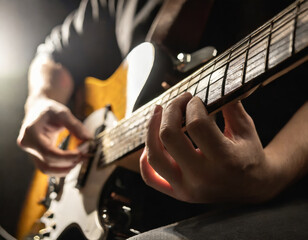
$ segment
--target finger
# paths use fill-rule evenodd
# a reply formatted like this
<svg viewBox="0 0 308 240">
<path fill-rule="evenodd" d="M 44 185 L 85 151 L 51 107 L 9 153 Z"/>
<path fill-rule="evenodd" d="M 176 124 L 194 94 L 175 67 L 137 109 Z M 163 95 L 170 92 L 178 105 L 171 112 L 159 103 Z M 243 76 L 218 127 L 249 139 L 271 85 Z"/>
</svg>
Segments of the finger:
<svg viewBox="0 0 308 240">
<path fill-rule="evenodd" d="M 163 144 L 166 148 L 168 152 L 173 158 L 180 166 L 182 170 L 190 169 L 194 167 L 195 163 L 190 162 L 189 159 L 198 159 L 198 155 L 192 143 L 184 133 L 183 128 L 183 119 L 185 112 L 186 106 L 188 102 L 191 98 L 191 94 L 185 93 L 171 102 L 163 112 L 161 125 L 160 130 L 160 138 Z"/>
<path fill-rule="evenodd" d="M 86 159 L 78 149 L 70 150 L 63 150 L 56 147 L 51 144 L 50 145 L 50 140 L 44 136 L 40 135 L 37 139 L 38 141 L 36 142 L 34 151 L 38 152 L 38 153 L 34 155 L 39 155 L 41 159 L 51 166 L 64 167 L 68 167 L 75 163 L 80 161 Z"/>
<path fill-rule="evenodd" d="M 62 177 L 67 175 L 77 164 L 77 163 L 69 167 L 56 167 L 50 166 L 44 162 L 40 161 L 42 160 L 34 156 L 33 157 L 34 162 L 38 169 L 39 169 L 45 174 L 52 176 Z"/>
<path fill-rule="evenodd" d="M 193 97 L 187 105 L 186 112 L 186 125 L 187 131 L 189 135 L 196 145 L 198 146 L 202 153 L 206 154 L 208 156 L 214 156 L 220 152 L 224 148 L 226 141 L 225 137 L 218 127 L 213 117 L 209 116 L 201 100 L 197 97 Z"/>
<path fill-rule="evenodd" d="M 244 108 L 240 101 L 237 101 L 239 102 L 229 104 L 225 106 L 222 110 L 225 122 L 225 135 L 230 138 L 235 140 L 237 136 L 245 137 L 247 135 L 251 136 L 251 132 L 255 132 L 255 129 L 253 121 Z"/>
<path fill-rule="evenodd" d="M 162 177 L 155 171 L 149 163 L 147 157 L 146 149 L 144 149 L 143 153 L 140 159 L 140 167 L 141 175 L 145 183 L 158 191 L 159 191 L 170 196 L 174 197 L 173 189 L 171 185 Z"/>
<path fill-rule="evenodd" d="M 56 167 L 72 167 L 81 162 L 85 161 L 89 159 L 89 157 L 79 156 L 77 158 L 69 160 L 65 159 L 60 159 L 60 160 L 57 158 L 53 158 L 49 157 L 49 158 L 46 157 L 44 158 L 44 162 L 48 163 L 49 166 Z"/>
<path fill-rule="evenodd" d="M 80 159 L 85 160 L 84 155 L 78 149 L 70 150 L 64 150 L 60 149 L 53 145 L 49 137 L 40 133 L 35 129 L 39 126 L 32 126 L 26 130 L 28 134 L 23 134 L 27 137 L 23 137 L 20 141 L 18 138 L 18 143 L 24 150 L 33 155 L 37 157 L 48 164 L 52 166 L 65 167 L 69 167 L 76 162 L 80 161 Z"/>
<path fill-rule="evenodd" d="M 81 121 L 80 121 L 69 111 L 65 111 L 65 114 L 63 114 L 59 115 L 59 124 L 63 124 L 68 130 L 78 138 L 82 140 L 87 140 L 92 139 L 92 137 L 86 128 Z"/>
<path fill-rule="evenodd" d="M 166 150 L 162 144 L 159 137 L 159 130 L 161 122 L 162 114 L 162 110 L 161 106 L 156 106 L 154 114 L 149 122 L 147 136 L 146 140 L 147 160 L 149 163 L 155 170 L 158 173 L 170 183 L 176 182 L 180 182 L 180 170 L 176 162 L 172 158 Z"/>
</svg>

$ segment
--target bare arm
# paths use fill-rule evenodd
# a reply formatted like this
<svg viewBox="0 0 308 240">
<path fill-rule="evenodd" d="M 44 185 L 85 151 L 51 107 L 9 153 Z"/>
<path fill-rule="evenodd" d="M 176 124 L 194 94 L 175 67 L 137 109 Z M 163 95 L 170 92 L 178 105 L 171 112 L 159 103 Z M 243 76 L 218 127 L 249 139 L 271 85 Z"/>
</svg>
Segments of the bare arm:
<svg viewBox="0 0 308 240">
<path fill-rule="evenodd" d="M 67 103 L 72 93 L 74 87 L 74 83 L 72 78 L 68 70 L 64 68 L 61 64 L 56 63 L 52 60 L 46 57 L 36 57 L 33 61 L 30 67 L 29 72 L 29 92 L 27 101 L 31 102 L 32 99 L 43 97 L 50 98 L 63 104 Z"/>
<path fill-rule="evenodd" d="M 306 102 L 295 114 L 279 133 L 275 137 L 268 145 L 265 149 L 266 155 L 270 158 L 277 171 L 281 173 L 281 188 L 293 182 L 304 175 L 308 173 L 308 102 Z"/>
<path fill-rule="evenodd" d="M 17 141 L 20 147 L 32 155 L 36 164 L 43 172 L 55 175 L 63 175 L 68 173 L 83 157 L 78 150 L 70 151 L 65 151 L 58 149 L 55 145 L 58 133 L 65 127 L 82 140 L 88 139 L 90 137 L 86 130 L 80 121 L 73 116 L 69 109 L 65 106 L 72 94 L 74 87 L 74 82 L 69 72 L 62 66 L 47 58 L 41 57 L 37 57 L 31 65 L 29 72 L 29 92 L 25 107 L 25 115 Z"/>
<path fill-rule="evenodd" d="M 146 183 L 154 188 L 178 199 L 190 202 L 214 202 L 221 201 L 254 202 L 265 201 L 275 196 L 284 188 L 295 180 L 308 172 L 308 103 L 304 104 L 268 146 L 264 150 L 261 144 L 253 122 L 240 103 L 229 104 L 223 110 L 225 122 L 225 129 L 224 134 L 220 131 L 212 117 L 208 115 L 201 101 L 197 97 L 191 98 L 190 94 L 184 94 L 175 100 L 164 110 L 158 105 L 150 123 L 146 143 L 146 149 L 142 155 L 140 163 L 142 175 Z M 182 117 L 186 110 L 186 127 L 189 135 L 198 148 L 196 149 L 181 129 Z"/>
</svg>

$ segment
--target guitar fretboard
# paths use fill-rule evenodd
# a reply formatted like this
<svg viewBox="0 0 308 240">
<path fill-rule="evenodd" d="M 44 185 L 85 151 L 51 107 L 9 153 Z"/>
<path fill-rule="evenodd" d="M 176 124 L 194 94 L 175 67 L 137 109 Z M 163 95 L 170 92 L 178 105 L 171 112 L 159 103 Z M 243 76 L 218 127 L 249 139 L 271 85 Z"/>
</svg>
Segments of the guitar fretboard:
<svg viewBox="0 0 308 240">
<path fill-rule="evenodd" d="M 257 86 L 268 78 L 270 73 L 276 71 L 281 67 L 286 67 L 285 64 L 299 56 L 307 58 L 308 34 L 308 0 L 299 0 L 290 6 L 268 22 L 238 43 L 210 62 L 165 92 L 160 96 L 154 99 L 134 112 L 130 118 L 119 121 L 117 125 L 111 129 L 107 129 L 98 136 L 103 156 L 100 162 L 100 166 L 104 166 L 111 163 L 143 145 L 145 141 L 147 125 L 155 105 L 161 105 L 164 107 L 176 97 L 185 92 L 190 92 L 193 96 L 197 96 L 203 101 L 209 112 L 214 112 L 226 103 L 236 98 Z"/>
</svg>

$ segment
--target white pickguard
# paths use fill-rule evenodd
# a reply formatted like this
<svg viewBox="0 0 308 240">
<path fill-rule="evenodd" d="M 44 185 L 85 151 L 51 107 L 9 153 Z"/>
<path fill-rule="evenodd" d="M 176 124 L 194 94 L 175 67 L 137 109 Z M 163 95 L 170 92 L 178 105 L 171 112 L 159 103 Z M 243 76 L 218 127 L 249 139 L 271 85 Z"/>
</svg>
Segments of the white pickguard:
<svg viewBox="0 0 308 240">
<path fill-rule="evenodd" d="M 45 239 L 57 239 L 60 234 L 70 225 L 74 223 L 79 225 L 87 239 L 103 239 L 104 231 L 105 231 L 99 222 L 97 208 L 101 190 L 110 175 L 116 166 L 110 166 L 100 170 L 93 166 L 97 166 L 98 156 L 95 156 L 92 166 L 92 168 L 87 180 L 85 186 L 80 189 L 76 189 L 77 180 L 80 170 L 81 164 L 78 165 L 66 176 L 63 191 L 59 201 L 55 200 L 52 201 L 49 210 L 54 215 L 52 219 L 46 218 L 42 218 L 41 221 L 45 223 L 46 226 L 51 226 L 56 223 L 56 229 L 51 231 L 50 236 Z M 88 117 L 85 122 L 85 125 L 93 135 L 97 127 L 101 125 L 106 109 L 100 109 Z M 108 116 L 105 122 L 106 126 L 111 126 L 115 124 L 116 120 L 113 114 L 109 111 Z"/>
<path fill-rule="evenodd" d="M 66 176 L 62 194 L 59 200 L 56 199 L 52 200 L 48 211 L 53 213 L 53 218 L 42 217 L 41 221 L 48 227 L 55 225 L 55 229 L 49 228 L 50 236 L 43 238 L 47 240 L 57 239 L 66 228 L 72 224 L 78 224 L 87 239 L 103 239 L 106 237 L 105 230 L 99 222 L 98 211 L 99 200 L 102 189 L 109 177 L 116 167 L 115 165 L 110 165 L 102 170 L 96 168 L 100 156 L 96 156 L 92 164 L 92 166 L 84 187 L 77 189 L 76 186 L 81 164 L 78 165 Z M 128 56 L 124 62 L 128 65 L 127 88 L 127 95 L 126 118 L 130 115 L 135 102 L 145 83 L 151 71 L 154 60 L 154 47 L 149 43 L 143 43 L 132 51 Z M 101 109 L 91 114 L 83 123 L 94 136 L 95 131 L 103 122 L 106 109 Z M 107 118 L 104 122 L 107 128 L 115 125 L 117 121 L 112 113 L 109 110 Z"/>
</svg>

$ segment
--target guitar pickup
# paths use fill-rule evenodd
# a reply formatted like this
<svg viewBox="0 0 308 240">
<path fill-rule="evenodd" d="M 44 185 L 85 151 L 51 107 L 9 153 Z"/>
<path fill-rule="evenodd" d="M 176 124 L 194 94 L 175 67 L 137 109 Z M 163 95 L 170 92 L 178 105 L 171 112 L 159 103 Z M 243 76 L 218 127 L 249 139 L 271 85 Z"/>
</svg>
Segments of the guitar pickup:
<svg viewBox="0 0 308 240">
<path fill-rule="evenodd" d="M 182 73 L 186 73 L 194 69 L 200 65 L 205 63 L 207 62 L 217 55 L 217 51 L 214 47 L 210 46 L 208 46 L 190 54 L 188 53 L 179 53 L 177 56 L 175 61 L 175 65 L 177 70 Z"/>
</svg>

